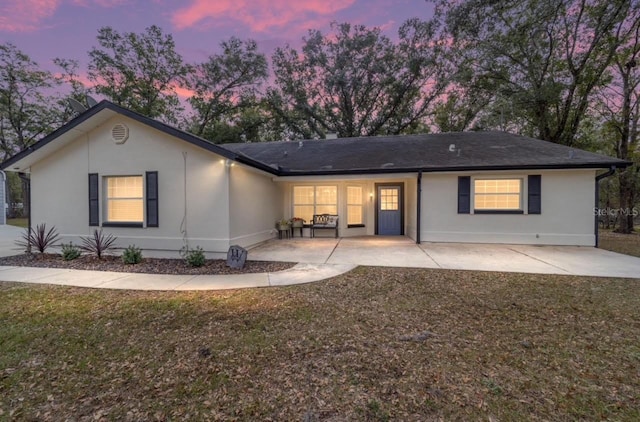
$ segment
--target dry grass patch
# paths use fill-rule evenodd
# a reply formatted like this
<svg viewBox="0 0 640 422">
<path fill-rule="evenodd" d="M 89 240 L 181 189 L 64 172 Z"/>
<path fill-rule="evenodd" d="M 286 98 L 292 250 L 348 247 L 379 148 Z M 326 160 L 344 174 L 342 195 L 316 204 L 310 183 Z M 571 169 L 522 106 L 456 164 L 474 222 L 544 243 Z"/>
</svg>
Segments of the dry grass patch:
<svg viewBox="0 0 640 422">
<path fill-rule="evenodd" d="M 126 292 L 0 283 L 0 419 L 75 420 L 166 420 L 171 419 L 252 420 L 349 420 L 552 419 L 631 420 L 640 418 L 640 287 L 637 280 L 452 271 L 362 267 L 332 280 L 303 286 L 218 292 Z"/>
<path fill-rule="evenodd" d="M 599 246 L 600 248 L 624 254 L 640 257 L 640 233 L 624 234 L 614 233 L 613 231 L 600 229 L 599 234 Z"/>
</svg>

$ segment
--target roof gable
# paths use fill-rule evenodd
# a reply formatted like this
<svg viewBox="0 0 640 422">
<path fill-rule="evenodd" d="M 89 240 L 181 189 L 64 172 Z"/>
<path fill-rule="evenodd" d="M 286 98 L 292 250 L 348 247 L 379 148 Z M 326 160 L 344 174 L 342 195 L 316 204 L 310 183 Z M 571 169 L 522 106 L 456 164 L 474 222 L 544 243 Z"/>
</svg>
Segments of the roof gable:
<svg viewBox="0 0 640 422">
<path fill-rule="evenodd" d="M 24 171 L 37 162 L 75 140 L 80 134 L 89 132 L 117 115 L 123 115 L 145 125 L 153 128 L 171 136 L 227 158 L 238 161 L 269 172 L 273 173 L 274 169 L 263 165 L 247 157 L 238 157 L 233 151 L 223 148 L 204 139 L 183 131 L 171 126 L 116 105 L 108 101 L 104 100 L 98 104 L 77 116 L 69 122 L 21 152 L 4 161 L 0 166 L 1 170 Z"/>
</svg>

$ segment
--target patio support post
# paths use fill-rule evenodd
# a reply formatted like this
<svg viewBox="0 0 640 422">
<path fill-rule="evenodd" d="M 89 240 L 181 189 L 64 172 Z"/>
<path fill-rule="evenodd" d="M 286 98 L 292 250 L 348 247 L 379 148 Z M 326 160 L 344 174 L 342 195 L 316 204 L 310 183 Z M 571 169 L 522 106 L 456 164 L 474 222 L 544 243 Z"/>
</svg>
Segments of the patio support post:
<svg viewBox="0 0 640 422">
<path fill-rule="evenodd" d="M 420 233 L 421 229 L 421 194 L 422 188 L 421 190 L 422 178 L 422 171 L 420 170 L 417 177 L 417 204 L 416 227 L 416 243 L 419 244 L 421 243 L 421 237 Z"/>
<path fill-rule="evenodd" d="M 26 205 L 24 202 L 25 197 L 23 194 L 23 210 L 27 207 L 27 215 L 28 219 L 27 230 L 27 250 L 30 254 L 31 250 L 31 240 L 32 216 L 31 210 L 32 206 L 31 201 L 31 192 L 30 179 L 24 172 L 19 172 L 18 175 L 23 183 L 23 188 L 26 189 Z"/>
<path fill-rule="evenodd" d="M 595 248 L 599 247 L 599 234 L 598 236 L 599 228 L 599 184 L 600 180 L 608 177 L 614 174 L 616 170 L 616 166 L 614 165 L 606 172 L 600 175 L 596 175 L 595 182 L 595 196 L 594 219 Z"/>
</svg>

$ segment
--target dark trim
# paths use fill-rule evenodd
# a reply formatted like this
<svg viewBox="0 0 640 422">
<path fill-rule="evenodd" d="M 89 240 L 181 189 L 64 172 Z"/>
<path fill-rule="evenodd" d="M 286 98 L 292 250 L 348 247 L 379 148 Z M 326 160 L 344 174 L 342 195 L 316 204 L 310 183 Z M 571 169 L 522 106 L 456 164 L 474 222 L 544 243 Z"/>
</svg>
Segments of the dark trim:
<svg viewBox="0 0 640 422">
<path fill-rule="evenodd" d="M 100 221 L 99 218 L 100 213 L 99 210 L 99 200 L 100 196 L 99 187 L 99 177 L 98 173 L 88 173 L 88 204 L 89 218 L 88 224 L 90 227 L 95 226 L 99 226 Z"/>
<path fill-rule="evenodd" d="M 102 102 L 83 113 L 77 116 L 66 124 L 54 131 L 37 142 L 11 157 L 3 162 L 0 166 L 1 169 L 5 169 L 21 159 L 45 146 L 60 136 L 71 130 L 107 107 L 107 102 L 102 100 Z"/>
<path fill-rule="evenodd" d="M 374 208 L 375 216 L 375 227 L 374 234 L 378 236 L 378 214 L 380 203 L 380 196 L 378 193 L 379 187 L 385 187 L 383 186 L 394 187 L 399 187 L 400 190 L 399 195 L 400 212 L 401 220 L 401 231 L 400 235 L 404 236 L 405 233 L 404 228 L 404 182 L 387 182 L 383 183 L 375 183 L 374 186 L 376 198 L 375 203 L 375 210 Z"/>
<path fill-rule="evenodd" d="M 365 224 L 349 224 L 348 223 L 347 228 L 364 228 L 365 226 Z"/>
<path fill-rule="evenodd" d="M 158 184 L 158 171 L 147 171 L 145 174 L 145 178 L 146 190 L 145 195 L 146 217 L 146 223 L 147 227 L 159 227 L 159 202 L 158 197 L 159 193 Z"/>
<path fill-rule="evenodd" d="M 104 227 L 117 227 L 136 228 L 143 228 L 143 223 L 135 222 L 103 222 L 101 226 Z"/>
<path fill-rule="evenodd" d="M 27 191 L 28 210 L 27 223 L 27 233 L 30 234 L 32 230 L 32 205 L 33 207 L 31 193 L 30 178 L 24 173 L 21 172 L 17 174 L 23 183 L 23 185 Z M 27 236 L 27 251 L 31 252 L 31 236 Z M 5 197 L 6 200 L 6 194 Z"/>
<path fill-rule="evenodd" d="M 470 214 L 471 206 L 471 176 L 459 176 L 458 179 L 457 204 L 457 214 Z"/>
<path fill-rule="evenodd" d="M 420 233 L 421 227 L 421 209 L 422 187 L 422 171 L 419 171 L 417 178 L 417 199 L 416 232 L 416 243 L 419 244 L 421 243 L 421 237 Z"/>
<path fill-rule="evenodd" d="M 595 248 L 599 248 L 599 220 L 597 210 L 599 210 L 599 182 L 603 179 L 612 176 L 616 171 L 616 166 L 612 165 L 608 171 L 595 177 L 595 193 L 594 222 Z"/>
<path fill-rule="evenodd" d="M 406 173 L 417 173 L 421 171 L 424 173 L 441 172 L 473 172 L 482 171 L 537 170 L 570 169 L 592 169 L 594 170 L 607 168 L 612 165 L 616 165 L 619 168 L 624 168 L 632 165 L 634 163 L 629 161 L 625 162 L 620 161 L 616 162 L 587 163 L 571 165 L 553 164 L 555 165 L 499 165 L 485 166 L 433 167 L 429 168 L 421 167 L 413 167 L 389 169 L 378 168 L 370 169 L 338 170 L 322 170 L 304 171 L 284 169 L 280 169 L 275 174 L 280 177 L 295 176 L 347 175 L 389 174 Z"/>
<path fill-rule="evenodd" d="M 527 182 L 527 187 L 528 197 L 527 206 L 528 214 L 541 214 L 541 209 L 542 205 L 541 200 L 541 175 L 528 175 Z"/>
<path fill-rule="evenodd" d="M 474 208 L 474 214 L 524 214 L 524 210 L 475 210 Z"/>
</svg>

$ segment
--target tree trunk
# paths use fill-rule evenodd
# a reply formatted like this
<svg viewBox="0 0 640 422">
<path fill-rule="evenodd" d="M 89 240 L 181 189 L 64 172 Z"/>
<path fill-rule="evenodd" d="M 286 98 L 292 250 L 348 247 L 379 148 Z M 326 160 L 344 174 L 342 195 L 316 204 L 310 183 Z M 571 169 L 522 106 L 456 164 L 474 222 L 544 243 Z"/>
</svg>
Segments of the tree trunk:
<svg viewBox="0 0 640 422">
<path fill-rule="evenodd" d="M 620 200 L 619 217 L 619 226 L 616 232 L 626 234 L 632 233 L 634 226 L 634 214 L 633 210 L 634 202 L 634 192 L 633 173 L 632 175 L 633 168 L 628 168 L 619 173 L 618 180 L 619 178 L 619 196 Z"/>
</svg>

